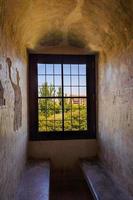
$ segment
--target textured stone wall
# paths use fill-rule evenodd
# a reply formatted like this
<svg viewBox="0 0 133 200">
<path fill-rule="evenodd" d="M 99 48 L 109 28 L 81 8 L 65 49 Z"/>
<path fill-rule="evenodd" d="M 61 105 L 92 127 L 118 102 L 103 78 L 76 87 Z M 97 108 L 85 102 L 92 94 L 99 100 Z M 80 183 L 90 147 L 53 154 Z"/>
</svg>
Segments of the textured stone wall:
<svg viewBox="0 0 133 200">
<path fill-rule="evenodd" d="M 97 141 L 95 140 L 68 140 L 64 141 L 61 140 L 57 141 L 45 141 L 30 142 L 29 145 L 29 149 L 28 154 L 30 158 L 39 159 L 49 159 L 50 157 L 52 169 L 54 170 L 65 171 L 70 170 L 77 171 L 79 168 L 79 158 L 83 159 L 87 158 L 91 158 L 96 156 L 97 152 Z"/>
<path fill-rule="evenodd" d="M 25 165 L 27 154 L 26 156 L 27 150 L 27 91 L 27 80 L 26 75 L 27 68 L 23 58 L 16 50 L 14 45 L 9 36 L 9 34 L 7 38 L 6 35 L 5 19 L 6 17 L 6 1 L 0 1 L 0 200 L 15 200 L 15 194 L 16 188 L 20 179 L 20 177 Z"/>
<path fill-rule="evenodd" d="M 26 161 L 27 137 L 27 106 L 26 87 L 27 89 L 26 80 L 26 68 L 20 58 L 19 58 L 14 54 L 12 49 L 7 50 L 4 45 L 3 51 L 0 57 L 0 61 L 2 66 L 0 73 L 0 80 L 4 90 L 4 94 L 3 95 L 5 100 L 5 104 L 0 106 L 0 200 L 9 200 L 14 199 L 14 193 L 22 171 L 24 167 Z M 23 96 L 20 100 L 16 95 L 12 86 L 14 82 L 14 88 L 17 84 L 16 73 L 16 68 L 19 72 L 20 78 L 20 90 Z M 6 60 L 8 55 L 12 61 L 12 84 L 9 78 L 9 71 L 8 66 Z M 21 105 L 21 99 L 23 104 Z"/>
<path fill-rule="evenodd" d="M 104 64 L 103 64 L 99 70 L 100 77 L 99 78 L 99 128 L 100 150 L 101 150 L 100 155 L 101 158 L 104 163 L 113 174 L 115 179 L 123 185 L 127 191 L 133 194 L 133 179 L 132 181 L 133 173 L 133 43 L 131 42 L 129 46 L 120 55 L 116 55 L 110 59 L 108 57 Z"/>
<path fill-rule="evenodd" d="M 21 61 L 17 56 L 13 54 L 12 49 L 7 52 L 5 48 L 4 51 L 0 58 L 0 61 L 2 65 L 2 68 L 0 72 L 0 79 L 4 89 L 4 93 L 5 105 L 0 105 L 0 198 L 3 200 L 14 199 L 14 192 L 16 188 L 18 181 L 26 160 L 27 128 L 27 112 L 26 87 L 27 89 L 26 80 L 26 69 Z M 13 83 L 17 85 L 16 74 L 16 68 L 19 72 L 20 76 L 20 89 L 23 97 L 22 100 L 22 105 L 20 105 L 21 99 L 17 98 L 14 92 L 11 82 L 9 78 L 9 71 L 8 66 L 6 62 L 6 57 L 9 56 L 12 61 L 12 75 Z M 21 124 L 20 122 L 21 119 Z"/>
</svg>

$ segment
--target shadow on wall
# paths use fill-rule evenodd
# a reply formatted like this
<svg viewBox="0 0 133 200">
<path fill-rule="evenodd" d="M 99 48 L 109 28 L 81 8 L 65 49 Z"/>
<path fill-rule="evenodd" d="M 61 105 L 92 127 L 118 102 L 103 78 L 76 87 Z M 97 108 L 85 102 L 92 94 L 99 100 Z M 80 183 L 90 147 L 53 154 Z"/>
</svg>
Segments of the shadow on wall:
<svg viewBox="0 0 133 200">
<path fill-rule="evenodd" d="M 6 61 L 8 67 L 9 73 L 9 78 L 11 82 L 12 88 L 13 86 L 14 94 L 14 131 L 17 131 L 22 125 L 22 98 L 21 89 L 19 84 L 20 78 L 18 70 L 16 68 L 16 77 L 17 83 L 15 83 L 13 82 L 11 74 L 12 62 L 10 58 L 7 58 Z"/>
<path fill-rule="evenodd" d="M 49 31 L 48 33 L 43 36 L 39 42 L 39 46 L 41 47 L 48 46 L 59 46 L 63 44 L 66 44 L 70 46 L 80 48 L 84 48 L 86 47 L 86 43 L 82 36 L 76 34 L 75 32 L 71 31 L 68 32 L 66 36 L 62 31 L 58 30 L 52 30 L 54 31 Z"/>
</svg>

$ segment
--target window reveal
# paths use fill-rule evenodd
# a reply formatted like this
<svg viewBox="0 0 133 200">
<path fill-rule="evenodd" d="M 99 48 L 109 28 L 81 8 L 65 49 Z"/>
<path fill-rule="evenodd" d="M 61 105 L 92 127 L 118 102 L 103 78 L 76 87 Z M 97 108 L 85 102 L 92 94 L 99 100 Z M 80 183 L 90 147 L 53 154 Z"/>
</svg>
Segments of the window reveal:
<svg viewBox="0 0 133 200">
<path fill-rule="evenodd" d="M 70 139 L 83 139 L 87 138 L 90 139 L 96 137 L 96 110 L 95 79 L 95 56 L 91 55 L 85 55 L 87 56 L 79 55 L 52 55 L 34 54 L 30 54 L 29 57 L 29 117 L 30 139 L 33 140 Z"/>
</svg>

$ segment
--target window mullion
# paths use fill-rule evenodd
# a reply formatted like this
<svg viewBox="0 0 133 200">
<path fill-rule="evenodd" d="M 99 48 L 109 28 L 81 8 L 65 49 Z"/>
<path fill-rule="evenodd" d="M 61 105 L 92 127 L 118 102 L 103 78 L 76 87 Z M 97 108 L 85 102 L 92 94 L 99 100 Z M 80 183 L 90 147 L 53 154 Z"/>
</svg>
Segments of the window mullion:
<svg viewBox="0 0 133 200">
<path fill-rule="evenodd" d="M 63 63 L 62 61 L 61 67 L 61 71 L 62 85 L 62 128 L 64 132 L 64 81 L 63 77 L 64 79 L 63 74 Z"/>
<path fill-rule="evenodd" d="M 53 63 L 53 80 L 54 94 L 54 132 L 56 130 L 55 125 L 55 65 Z"/>
<path fill-rule="evenodd" d="M 70 100 L 71 104 L 71 131 L 72 129 L 72 95 L 73 97 L 72 90 L 72 68 L 71 67 L 72 67 L 70 63 L 70 95 L 71 97 L 70 96 L 71 102 Z"/>
</svg>

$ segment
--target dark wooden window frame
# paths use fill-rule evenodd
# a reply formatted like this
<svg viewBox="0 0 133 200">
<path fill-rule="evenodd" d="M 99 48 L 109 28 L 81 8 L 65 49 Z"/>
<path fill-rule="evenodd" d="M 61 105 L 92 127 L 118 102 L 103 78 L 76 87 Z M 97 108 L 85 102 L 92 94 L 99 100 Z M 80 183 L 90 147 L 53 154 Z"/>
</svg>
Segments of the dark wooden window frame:
<svg viewBox="0 0 133 200">
<path fill-rule="evenodd" d="M 29 96 L 29 139 L 32 140 L 55 140 L 76 139 L 95 139 L 96 137 L 96 59 L 95 55 L 59 55 L 39 54 L 29 54 L 29 71 L 28 75 L 29 79 L 29 92 L 28 90 Z M 45 132 L 38 132 L 38 82 L 37 65 L 38 63 L 42 63 L 49 64 L 53 63 L 56 64 L 86 64 L 87 74 L 87 127 L 88 131 L 67 131 Z"/>
</svg>

